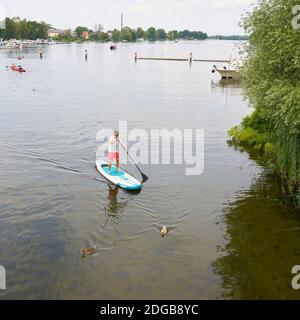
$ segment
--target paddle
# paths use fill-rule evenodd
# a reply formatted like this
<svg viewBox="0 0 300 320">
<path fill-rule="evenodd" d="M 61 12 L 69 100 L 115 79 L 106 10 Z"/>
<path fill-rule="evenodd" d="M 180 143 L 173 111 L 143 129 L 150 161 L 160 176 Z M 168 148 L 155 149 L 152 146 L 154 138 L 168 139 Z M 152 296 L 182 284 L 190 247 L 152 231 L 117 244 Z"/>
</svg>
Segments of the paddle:
<svg viewBox="0 0 300 320">
<path fill-rule="evenodd" d="M 143 179 L 142 180 L 142 184 L 143 184 L 149 180 L 149 179 L 140 169 L 137 165 L 136 163 L 135 165 L 136 167 L 141 174 Z M 134 161 L 132 157 L 131 157 L 129 153 L 119 139 L 119 142 L 129 157 L 134 163 Z"/>
</svg>

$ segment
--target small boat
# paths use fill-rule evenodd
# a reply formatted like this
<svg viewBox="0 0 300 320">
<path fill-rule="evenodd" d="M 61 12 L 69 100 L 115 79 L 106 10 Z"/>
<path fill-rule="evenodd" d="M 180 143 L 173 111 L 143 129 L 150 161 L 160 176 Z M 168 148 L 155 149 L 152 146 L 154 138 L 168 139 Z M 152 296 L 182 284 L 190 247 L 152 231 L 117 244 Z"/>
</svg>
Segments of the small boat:
<svg viewBox="0 0 300 320">
<path fill-rule="evenodd" d="M 21 67 L 11 66 L 11 70 L 14 71 L 16 71 L 22 73 L 26 72 L 26 70 Z"/>
<path fill-rule="evenodd" d="M 229 69 L 216 69 L 216 70 L 220 75 L 222 79 L 226 79 L 239 80 L 240 78 L 240 72 L 239 70 Z"/>
<path fill-rule="evenodd" d="M 142 186 L 142 183 L 140 182 L 135 178 L 123 170 L 119 169 L 119 170 L 114 166 L 111 167 L 110 174 L 108 171 L 108 163 L 104 161 L 98 160 L 94 163 L 96 163 L 96 168 L 101 175 L 109 181 L 118 187 L 122 188 L 129 191 L 136 191 L 141 190 Z"/>
<path fill-rule="evenodd" d="M 234 80 L 239 81 L 240 79 L 241 71 L 243 62 L 240 60 L 232 59 L 234 60 L 231 60 L 228 67 L 224 66 L 222 67 L 224 68 L 218 68 L 215 64 L 213 67 L 212 73 L 218 72 L 223 80 Z"/>
<path fill-rule="evenodd" d="M 110 47 L 110 50 L 117 50 L 117 45 L 112 44 Z"/>
</svg>

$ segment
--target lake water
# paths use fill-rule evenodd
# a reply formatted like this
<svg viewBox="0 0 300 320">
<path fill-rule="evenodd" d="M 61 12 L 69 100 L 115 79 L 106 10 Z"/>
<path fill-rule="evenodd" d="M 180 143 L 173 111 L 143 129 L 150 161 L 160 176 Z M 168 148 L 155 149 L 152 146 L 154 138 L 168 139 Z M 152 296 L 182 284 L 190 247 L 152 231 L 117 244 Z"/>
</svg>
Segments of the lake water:
<svg viewBox="0 0 300 320">
<path fill-rule="evenodd" d="M 5 266 L 7 275 L 7 289 L 0 292 L 1 299 L 231 299 L 300 298 L 300 293 L 291 288 L 292 267 L 300 263 L 300 212 L 292 209 L 282 199 L 281 186 L 271 172 L 261 167 L 247 154 L 234 149 L 227 144 L 227 131 L 252 111 L 244 100 L 242 89 L 236 84 L 224 85 L 217 74 L 211 74 L 212 64 L 195 62 L 191 66 L 186 62 L 134 61 L 135 51 L 141 56 L 173 57 L 186 58 L 191 51 L 196 59 L 228 59 L 235 50 L 236 43 L 228 41 L 206 41 L 199 42 L 119 44 L 116 51 L 109 51 L 109 44 L 55 45 L 44 48 L 44 59 L 39 59 L 38 49 L 24 49 L 21 54 L 25 59 L 21 62 L 27 73 L 21 74 L 7 70 L 5 66 L 12 64 L 19 53 L 12 50 L 0 50 L 0 265 Z M 119 190 L 113 190 L 95 169 L 94 163 L 98 146 L 96 135 L 101 128 L 117 128 L 120 120 L 127 120 L 129 129 L 205 129 L 205 170 L 200 176 L 186 176 L 184 165 L 141 165 L 142 169 L 150 178 L 139 194 L 132 194 Z M 80 250 L 90 245 L 97 245 L 97 253 L 84 259 L 80 257 Z M 171 232 L 162 239 L 159 231 L 163 225 L 167 225 Z M 86 47 L 89 53 L 88 61 L 83 60 Z"/>
</svg>

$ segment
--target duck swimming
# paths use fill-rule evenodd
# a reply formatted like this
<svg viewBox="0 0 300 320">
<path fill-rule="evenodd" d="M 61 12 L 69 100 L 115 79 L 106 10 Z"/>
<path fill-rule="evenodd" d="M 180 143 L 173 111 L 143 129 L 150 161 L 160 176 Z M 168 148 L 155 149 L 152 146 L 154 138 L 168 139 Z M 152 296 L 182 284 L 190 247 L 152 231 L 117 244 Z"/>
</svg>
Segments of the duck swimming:
<svg viewBox="0 0 300 320">
<path fill-rule="evenodd" d="M 96 249 L 96 246 L 92 246 L 88 247 L 84 249 L 82 249 L 80 253 L 82 257 L 83 258 L 84 258 L 89 255 L 93 255 L 96 251 L 97 247 Z"/>
<path fill-rule="evenodd" d="M 162 230 L 161 231 L 161 236 L 164 237 L 168 234 L 168 230 L 166 226 L 163 226 Z"/>
</svg>

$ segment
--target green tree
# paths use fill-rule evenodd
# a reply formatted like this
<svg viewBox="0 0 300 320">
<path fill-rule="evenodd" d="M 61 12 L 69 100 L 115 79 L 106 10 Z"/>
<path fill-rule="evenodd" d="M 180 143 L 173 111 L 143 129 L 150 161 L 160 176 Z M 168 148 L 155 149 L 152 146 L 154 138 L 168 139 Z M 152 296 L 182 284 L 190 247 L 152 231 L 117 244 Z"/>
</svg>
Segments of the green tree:
<svg viewBox="0 0 300 320">
<path fill-rule="evenodd" d="M 149 29 L 148 27 L 147 34 L 147 39 L 150 41 L 156 41 L 158 38 L 157 32 L 155 28 L 154 27 L 150 27 Z"/>
<path fill-rule="evenodd" d="M 119 42 L 121 39 L 121 34 L 119 30 L 115 29 L 114 29 L 112 33 L 112 40 L 115 42 Z"/>
<path fill-rule="evenodd" d="M 23 20 L 17 17 L 11 19 L 7 18 L 5 19 L 6 23 L 6 29 L 0 31 L 0 37 L 6 40 L 13 39 L 28 39 L 32 40 L 41 39 L 48 39 L 48 31 L 50 26 L 44 22 L 29 21 Z"/>
<path fill-rule="evenodd" d="M 82 37 L 82 33 L 84 32 L 88 32 L 90 30 L 86 27 L 78 26 L 75 30 L 75 32 L 78 38 Z"/>
<path fill-rule="evenodd" d="M 185 31 L 180 31 L 179 34 L 179 38 L 185 39 L 186 40 L 190 39 L 190 34 L 191 34 L 189 30 L 183 30 Z"/>
<path fill-rule="evenodd" d="M 178 31 L 176 30 L 172 30 L 174 31 L 169 31 L 167 35 L 167 39 L 171 41 L 173 41 L 177 39 L 178 37 Z"/>
<path fill-rule="evenodd" d="M 109 40 L 108 35 L 108 33 L 106 32 L 101 32 L 99 38 L 100 41 L 103 42 L 107 42 Z"/>
<path fill-rule="evenodd" d="M 138 39 L 145 39 L 146 37 L 146 32 L 140 27 L 138 27 L 136 31 L 137 40 Z"/>
<path fill-rule="evenodd" d="M 246 59 L 243 71 L 244 83 L 248 99 L 268 125 L 268 133 L 277 150 L 277 167 L 293 188 L 299 187 L 300 177 L 300 55 L 300 30 L 293 28 L 292 22 L 295 18 L 292 9 L 299 4 L 299 0 L 261 0 L 258 7 L 242 20 L 242 24 L 245 30 L 249 35 L 249 43 L 246 49 Z"/>
<path fill-rule="evenodd" d="M 40 22 L 38 28 L 38 30 L 37 35 L 38 39 L 47 39 L 48 37 L 48 30 L 49 32 L 50 25 L 48 25 L 48 24 L 44 22 Z"/>
<path fill-rule="evenodd" d="M 121 40 L 124 40 L 130 42 L 134 40 L 133 37 L 133 33 L 131 29 L 132 28 L 126 27 L 124 27 L 121 32 Z"/>
<path fill-rule="evenodd" d="M 6 40 L 12 39 L 16 39 L 17 37 L 17 30 L 15 22 L 14 23 L 13 19 L 7 18 L 5 20 L 6 25 L 6 29 L 3 30 L 3 38 Z"/>
<path fill-rule="evenodd" d="M 167 39 L 167 35 L 164 29 L 159 29 L 158 28 L 157 33 L 158 40 L 165 40 Z"/>
</svg>

